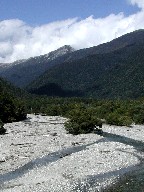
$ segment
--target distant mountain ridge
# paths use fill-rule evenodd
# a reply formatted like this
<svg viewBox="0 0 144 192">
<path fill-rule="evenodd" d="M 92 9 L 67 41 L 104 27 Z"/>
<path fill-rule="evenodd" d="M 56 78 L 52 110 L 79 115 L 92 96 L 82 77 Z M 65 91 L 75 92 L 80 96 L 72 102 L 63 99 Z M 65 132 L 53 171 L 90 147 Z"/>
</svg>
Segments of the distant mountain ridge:
<svg viewBox="0 0 144 192">
<path fill-rule="evenodd" d="M 46 71 L 46 70 L 55 65 L 59 63 L 60 59 L 63 63 L 65 58 L 66 57 L 61 57 L 63 56 L 74 51 L 75 51 L 71 46 L 67 45 L 64 46 L 56 50 L 44 55 L 28 58 L 30 59 L 16 61 L 12 63 L 6 64 L 1 64 L 0 67 L 0 76 L 6 79 L 16 86 L 20 87 L 24 87 Z"/>
<path fill-rule="evenodd" d="M 115 98 L 136 98 L 144 96 L 144 30 L 140 30 L 123 36 L 108 43 L 99 46 L 95 48 L 86 49 L 86 51 L 92 53 L 87 56 L 87 53 L 85 54 L 86 56 L 78 59 L 65 62 L 53 67 L 46 72 L 36 80 L 28 86 L 28 90 L 32 93 L 38 94 L 40 95 L 44 94 L 50 96 L 76 96 L 91 97 L 107 99 L 106 98 L 112 99 Z M 84 50 L 74 51 L 73 56 L 81 52 L 83 53 Z M 103 48 L 104 47 L 103 51 L 99 51 Z"/>
<path fill-rule="evenodd" d="M 47 54 L 35 57 L 30 58 L 25 60 L 20 60 L 13 63 L 7 65 L 5 64 L 1 64 L 0 67 L 0 76 L 7 79 L 9 81 L 16 86 L 23 88 L 30 84 L 32 81 L 36 80 L 36 79 L 50 68 L 65 62 L 69 62 L 84 58 L 85 57 L 96 54 L 102 54 L 112 52 L 116 50 L 118 50 L 122 48 L 131 46 L 134 44 L 139 44 L 143 42 L 144 42 L 144 40 L 143 36 L 144 30 L 140 30 L 133 32 L 113 40 L 113 41 L 96 46 L 89 48 L 78 50 L 74 50 L 71 46 L 67 45 L 64 46 L 58 49 Z"/>
<path fill-rule="evenodd" d="M 144 34 L 144 30 L 138 30 L 122 36 L 110 42 L 93 47 L 79 50 L 75 50 L 71 47 L 67 45 L 59 49 L 48 54 L 16 62 L 14 65 L 4 70 L 0 69 L 0 76 L 4 77 L 19 87 L 28 87 L 26 89 L 32 93 L 53 96 L 60 96 L 64 97 L 77 96 L 101 98 L 135 98 L 140 96 L 144 96 Z"/>
</svg>

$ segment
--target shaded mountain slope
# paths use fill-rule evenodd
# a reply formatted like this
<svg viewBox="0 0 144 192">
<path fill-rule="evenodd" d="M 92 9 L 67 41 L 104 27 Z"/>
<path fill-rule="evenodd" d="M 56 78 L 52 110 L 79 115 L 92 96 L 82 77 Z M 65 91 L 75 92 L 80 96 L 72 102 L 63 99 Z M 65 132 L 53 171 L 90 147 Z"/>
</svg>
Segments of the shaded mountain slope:
<svg viewBox="0 0 144 192">
<path fill-rule="evenodd" d="M 7 64 L 1 64 L 0 67 L 0 76 L 4 77 L 15 85 L 20 87 L 24 87 L 31 83 L 33 81 L 37 79 L 38 77 L 51 68 L 62 63 L 67 62 L 76 61 L 77 63 L 77 60 L 82 59 L 91 55 L 110 53 L 120 49 L 130 47 L 135 45 L 144 44 L 144 30 L 139 30 L 125 35 L 114 40 L 108 43 L 105 43 L 101 45 L 85 49 L 83 49 L 76 51 L 71 47 L 67 45 L 67 46 L 62 47 L 57 50 L 45 55 L 40 56 L 31 58 L 30 59 L 18 61 L 11 64 L 5 65 Z"/>
<path fill-rule="evenodd" d="M 74 50 L 72 47 L 68 46 L 63 46 L 57 50 L 41 56 L 29 58 L 30 59 L 17 61 L 16 62 L 9 64 L 1 64 L 0 67 L 0 76 L 5 78 L 9 81 L 15 85 L 19 87 L 23 87 L 25 86 L 42 74 L 48 69 L 51 67 L 56 65 L 60 63 L 58 62 L 64 62 L 65 58 L 66 57 L 61 57 L 68 53 L 73 52 Z"/>
<path fill-rule="evenodd" d="M 13 96 L 21 98 L 27 97 L 29 95 L 26 91 L 21 89 L 14 86 L 9 82 L 2 78 L 0 78 L 0 96 L 1 94 L 6 95 L 8 95 L 6 94 Z"/>
<path fill-rule="evenodd" d="M 136 43 L 125 47 L 113 52 L 93 55 L 77 60 L 63 63 L 48 70 L 45 74 L 28 86 L 28 89 L 31 93 L 52 95 L 60 96 L 59 89 L 66 93 L 69 91 L 75 93 L 70 96 L 79 96 L 101 98 L 136 98 L 144 95 L 144 45 L 141 40 L 141 43 Z M 56 91 L 54 95 L 50 86 L 50 84 L 58 88 Z M 66 97 L 70 95 L 65 94 Z"/>
</svg>

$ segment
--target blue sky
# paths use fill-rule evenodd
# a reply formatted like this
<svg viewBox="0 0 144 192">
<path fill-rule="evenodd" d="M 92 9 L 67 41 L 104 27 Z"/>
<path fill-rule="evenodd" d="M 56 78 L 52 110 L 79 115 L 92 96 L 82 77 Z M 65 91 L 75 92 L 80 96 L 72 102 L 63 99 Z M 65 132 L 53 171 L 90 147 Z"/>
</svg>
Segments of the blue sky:
<svg viewBox="0 0 144 192">
<path fill-rule="evenodd" d="M 98 45 L 110 41 L 127 33 L 140 29 L 144 29 L 144 0 L 0 0 L 0 63 L 12 62 L 21 59 L 26 59 L 30 57 L 46 54 L 65 45 L 71 45 L 73 48 L 78 49 L 86 48 Z"/>
<path fill-rule="evenodd" d="M 96 18 L 102 17 L 106 17 L 108 15 L 112 13 L 117 14 L 121 12 L 122 12 L 127 16 L 132 14 L 138 11 L 138 7 L 136 6 L 132 6 L 125 0 L 0 0 L 0 20 L 11 19 L 19 19 L 24 21 L 29 24 L 34 25 L 39 25 L 58 20 L 65 20 L 65 19 L 77 17 L 81 19 L 84 19 L 92 15 Z"/>
</svg>

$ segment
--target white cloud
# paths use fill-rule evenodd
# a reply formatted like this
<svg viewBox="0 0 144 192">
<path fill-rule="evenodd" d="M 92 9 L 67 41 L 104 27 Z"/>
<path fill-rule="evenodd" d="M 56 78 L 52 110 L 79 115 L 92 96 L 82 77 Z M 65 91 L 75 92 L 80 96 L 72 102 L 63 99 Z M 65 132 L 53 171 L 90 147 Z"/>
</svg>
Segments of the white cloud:
<svg viewBox="0 0 144 192">
<path fill-rule="evenodd" d="M 139 8 L 144 9 L 144 0 L 129 0 L 129 2 L 133 5 L 137 5 Z"/>
<path fill-rule="evenodd" d="M 77 49 L 89 47 L 97 45 L 102 43 L 107 42 L 113 39 L 129 32 L 139 29 L 144 28 L 144 24 L 143 20 L 144 16 L 144 11 L 142 9 L 137 13 L 127 17 L 122 13 L 117 14 L 119 15 L 112 14 L 104 18 L 100 18 L 96 19 L 92 16 L 89 17 L 83 20 L 80 20 L 76 18 L 70 19 L 63 21 L 59 21 L 40 26 L 33 27 L 28 25 L 22 21 L 17 19 L 15 20 L 8 20 L 0 21 L 0 62 L 11 62 L 17 60 L 34 56 L 39 55 L 45 54 L 60 47 L 64 45 L 70 45 Z M 132 5 L 136 4 L 140 7 L 143 8 L 144 6 L 143 0 L 128 0 Z"/>
</svg>

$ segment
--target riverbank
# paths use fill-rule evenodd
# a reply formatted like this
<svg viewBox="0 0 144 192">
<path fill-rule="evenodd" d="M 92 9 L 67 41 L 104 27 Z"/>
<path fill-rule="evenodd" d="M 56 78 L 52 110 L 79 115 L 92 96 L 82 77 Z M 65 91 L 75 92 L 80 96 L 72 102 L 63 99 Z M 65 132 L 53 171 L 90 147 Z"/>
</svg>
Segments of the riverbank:
<svg viewBox="0 0 144 192">
<path fill-rule="evenodd" d="M 75 191 L 101 191 L 106 186 L 114 182 L 115 178 L 119 177 L 133 168 L 133 166 L 140 163 L 141 158 L 143 158 L 143 154 L 138 151 L 131 145 L 127 143 L 118 141 L 105 137 L 94 134 L 79 135 L 75 136 L 66 133 L 63 123 L 67 120 L 61 117 L 52 117 L 37 115 L 28 115 L 28 119 L 24 121 L 7 124 L 4 126 L 7 130 L 7 134 L 0 137 L 0 146 L 2 150 L 0 152 L 0 189 L 4 192 L 34 192 L 32 191 L 41 192 L 39 191 L 53 192 L 66 191 L 64 192 Z M 139 126 L 135 125 L 130 128 L 104 125 L 103 130 L 111 134 L 118 134 L 134 140 L 144 141 L 144 126 Z"/>
</svg>

